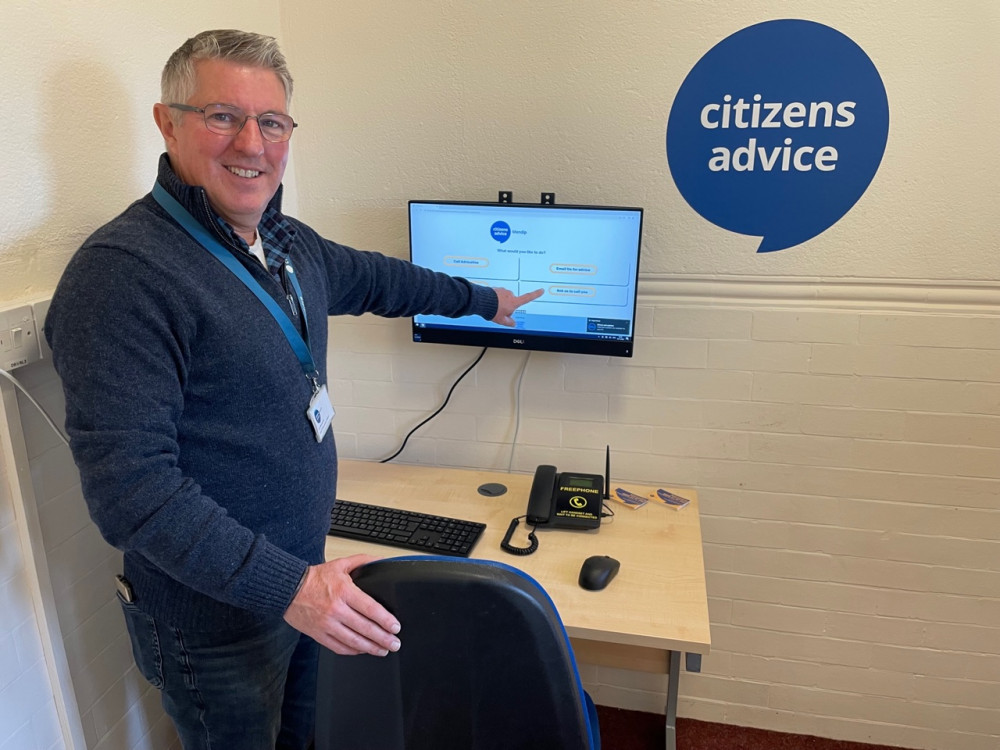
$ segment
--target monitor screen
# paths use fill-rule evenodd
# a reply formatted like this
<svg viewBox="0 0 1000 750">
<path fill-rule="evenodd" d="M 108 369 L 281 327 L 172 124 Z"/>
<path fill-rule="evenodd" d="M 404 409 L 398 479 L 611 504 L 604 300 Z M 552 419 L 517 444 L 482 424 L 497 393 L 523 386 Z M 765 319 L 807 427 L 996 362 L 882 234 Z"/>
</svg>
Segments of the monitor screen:
<svg viewBox="0 0 1000 750">
<path fill-rule="evenodd" d="M 410 260 L 419 265 L 491 287 L 504 287 L 518 295 L 543 288 L 543 295 L 514 312 L 514 329 L 474 316 L 453 319 L 429 314 L 413 317 L 413 341 L 630 357 L 633 352 L 642 216 L 642 208 L 562 205 L 423 201 L 409 202 Z"/>
</svg>

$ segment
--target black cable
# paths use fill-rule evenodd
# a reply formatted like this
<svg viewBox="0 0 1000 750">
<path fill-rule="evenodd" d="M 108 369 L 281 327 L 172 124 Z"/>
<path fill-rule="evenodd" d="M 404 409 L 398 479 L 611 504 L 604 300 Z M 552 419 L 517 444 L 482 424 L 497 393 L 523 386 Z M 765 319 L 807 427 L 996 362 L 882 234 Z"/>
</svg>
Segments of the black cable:
<svg viewBox="0 0 1000 750">
<path fill-rule="evenodd" d="M 477 357 L 469 366 L 457 379 L 450 388 L 444 401 L 437 410 L 410 430 L 395 453 L 386 458 L 382 459 L 379 463 L 386 463 L 392 460 L 400 454 L 404 449 L 410 437 L 421 427 L 430 421 L 440 413 L 447 405 L 454 390 L 462 380 L 479 362 L 483 357 L 488 349 L 488 347 L 484 347 Z"/>
<path fill-rule="evenodd" d="M 528 535 L 529 543 L 528 547 L 518 547 L 511 544 L 511 540 L 514 533 L 518 526 L 521 519 L 526 519 L 526 514 L 518 517 L 513 518 L 509 525 L 508 529 L 500 545 L 503 550 L 513 555 L 524 556 L 534 553 L 538 547 L 538 541 L 533 527 Z"/>
</svg>

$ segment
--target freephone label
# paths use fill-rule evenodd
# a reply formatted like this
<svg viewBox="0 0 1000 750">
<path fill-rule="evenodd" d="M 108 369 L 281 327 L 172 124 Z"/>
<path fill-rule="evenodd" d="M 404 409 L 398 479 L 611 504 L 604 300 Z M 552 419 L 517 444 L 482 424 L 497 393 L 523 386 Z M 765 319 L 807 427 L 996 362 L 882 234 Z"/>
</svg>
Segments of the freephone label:
<svg viewBox="0 0 1000 750">
<path fill-rule="evenodd" d="M 776 20 L 754 25 L 734 33 L 709 50 L 687 75 L 673 102 L 667 125 L 666 154 L 673 179 L 684 199 L 705 219 L 732 232 L 763 237 L 757 252 L 776 251 L 796 246 L 822 233 L 844 216 L 864 193 L 878 169 L 886 147 L 889 122 L 888 100 L 881 77 L 867 54 L 847 36 L 827 26 L 806 20 Z"/>
</svg>

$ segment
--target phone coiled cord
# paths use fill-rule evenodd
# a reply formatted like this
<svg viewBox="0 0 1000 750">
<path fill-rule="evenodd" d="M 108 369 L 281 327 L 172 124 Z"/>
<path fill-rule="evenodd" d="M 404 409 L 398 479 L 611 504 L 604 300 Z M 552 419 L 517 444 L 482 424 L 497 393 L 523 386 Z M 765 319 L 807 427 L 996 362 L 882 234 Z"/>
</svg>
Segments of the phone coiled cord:
<svg viewBox="0 0 1000 750">
<path fill-rule="evenodd" d="M 518 547 L 510 543 L 510 541 L 522 518 L 526 518 L 526 515 L 513 518 L 501 543 L 501 549 L 511 554 L 519 556 L 525 556 L 534 553 L 538 547 L 538 541 L 533 527 L 528 536 L 530 543 L 527 547 Z"/>
</svg>

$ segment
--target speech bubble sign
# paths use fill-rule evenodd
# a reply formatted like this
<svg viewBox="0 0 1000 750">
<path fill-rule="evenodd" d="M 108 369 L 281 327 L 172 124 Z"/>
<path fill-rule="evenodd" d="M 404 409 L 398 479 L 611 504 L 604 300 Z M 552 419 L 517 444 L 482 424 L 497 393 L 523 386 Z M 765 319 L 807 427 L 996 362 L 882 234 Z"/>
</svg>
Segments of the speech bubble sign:
<svg viewBox="0 0 1000 750">
<path fill-rule="evenodd" d="M 776 251 L 796 246 L 822 233 L 845 215 L 867 189 L 880 164 L 888 138 L 889 108 L 884 84 L 872 61 L 856 43 L 837 30 L 815 22 L 789 19 L 763 22 L 738 31 L 709 50 L 687 75 L 675 97 L 667 123 L 666 150 L 669 167 L 676 186 L 690 206 L 706 220 L 731 231 L 763 238 L 756 252 Z"/>
<path fill-rule="evenodd" d="M 507 242 L 511 235 L 511 230 L 509 225 L 503 221 L 496 221 L 491 227 L 491 235 L 493 239 L 501 243 Z"/>
</svg>

